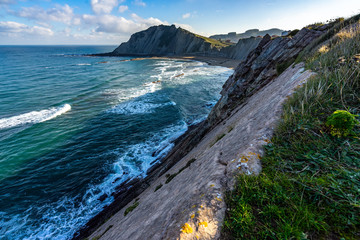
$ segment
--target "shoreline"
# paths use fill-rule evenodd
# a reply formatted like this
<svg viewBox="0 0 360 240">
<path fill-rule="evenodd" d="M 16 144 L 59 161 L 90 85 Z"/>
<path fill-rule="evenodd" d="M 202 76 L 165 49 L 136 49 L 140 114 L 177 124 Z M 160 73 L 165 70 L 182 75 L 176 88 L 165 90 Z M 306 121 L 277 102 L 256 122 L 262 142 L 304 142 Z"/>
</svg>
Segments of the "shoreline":
<svg viewBox="0 0 360 240">
<path fill-rule="evenodd" d="M 142 58 L 145 59 L 173 59 L 197 61 L 204 62 L 210 65 L 211 66 L 218 66 L 225 67 L 230 69 L 234 69 L 238 66 L 237 65 L 242 61 L 233 59 L 216 57 L 202 56 L 168 56 L 164 57 L 156 57 Z M 132 60 L 136 60 L 138 58 L 136 58 Z M 138 59 L 141 60 L 141 58 Z"/>
<path fill-rule="evenodd" d="M 185 55 L 173 56 L 162 56 L 140 55 L 114 55 L 111 53 L 105 53 L 101 54 L 96 54 L 86 55 L 89 56 L 112 57 L 133 57 L 133 58 L 125 60 L 120 60 L 123 61 L 138 61 L 150 59 L 167 59 L 180 60 L 197 61 L 206 63 L 211 66 L 218 66 L 225 67 L 230 69 L 234 69 L 238 66 L 241 61 L 242 60 L 238 60 L 229 58 L 218 57 L 208 56 Z"/>
<path fill-rule="evenodd" d="M 79 229 L 74 233 L 71 239 L 74 240 L 80 240 L 85 239 L 91 235 L 109 219 L 124 208 L 128 204 L 135 199 L 164 174 L 179 162 L 186 154 L 192 150 L 192 148 L 184 151 L 180 151 L 183 144 L 187 142 L 189 138 L 191 139 L 195 132 L 204 127 L 205 120 L 197 124 L 189 126 L 188 130 L 183 134 L 173 141 L 174 146 L 166 156 L 158 161 L 159 162 L 150 167 L 146 172 L 146 178 L 138 177 L 127 180 L 116 187 L 116 191 L 110 195 L 115 198 L 112 203 L 104 207 L 100 212 L 90 219 Z M 202 139 L 198 139 L 199 142 Z"/>
</svg>

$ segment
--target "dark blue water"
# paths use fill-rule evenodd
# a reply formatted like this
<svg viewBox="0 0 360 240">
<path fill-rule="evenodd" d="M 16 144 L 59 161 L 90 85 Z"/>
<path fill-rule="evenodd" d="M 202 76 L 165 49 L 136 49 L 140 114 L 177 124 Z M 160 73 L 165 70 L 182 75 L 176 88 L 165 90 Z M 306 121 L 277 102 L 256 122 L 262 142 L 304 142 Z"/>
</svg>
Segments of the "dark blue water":
<svg viewBox="0 0 360 240">
<path fill-rule="evenodd" d="M 107 52 L 114 50 L 112 46 L 96 47 L 74 46 L 23 47 L 0 46 L 0 162 L 0 235 L 2 239 L 67 239 L 83 224 L 113 200 L 110 196 L 103 203 L 97 199 L 105 193 L 110 195 L 117 185 L 126 180 L 144 174 L 155 160 L 165 155 L 172 147 L 172 141 L 186 130 L 188 126 L 206 117 L 211 107 L 217 101 L 222 84 L 233 71 L 219 67 L 212 67 L 200 62 L 173 60 L 159 60 L 123 61 L 129 58 L 86 57 L 81 54 Z M 157 156 L 152 154 L 159 149 Z"/>
</svg>

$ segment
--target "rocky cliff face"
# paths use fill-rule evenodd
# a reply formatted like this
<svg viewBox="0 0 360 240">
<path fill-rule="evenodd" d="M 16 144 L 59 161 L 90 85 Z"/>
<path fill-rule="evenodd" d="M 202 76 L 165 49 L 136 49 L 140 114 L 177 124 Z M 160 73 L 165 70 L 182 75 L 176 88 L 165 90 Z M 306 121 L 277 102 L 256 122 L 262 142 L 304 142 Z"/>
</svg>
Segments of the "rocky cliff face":
<svg viewBox="0 0 360 240">
<path fill-rule="evenodd" d="M 222 50 L 227 57 L 233 59 L 239 60 L 242 61 L 246 60 L 246 59 L 250 52 L 256 48 L 261 41 L 263 39 L 260 37 L 249 37 L 251 38 L 240 39 L 236 45 L 223 49 Z"/>
<path fill-rule="evenodd" d="M 221 55 L 220 49 L 229 45 L 217 41 L 209 42 L 206 38 L 194 34 L 181 28 L 176 28 L 174 25 L 170 26 L 159 25 L 161 26 L 155 26 L 143 31 L 133 34 L 128 42 L 123 43 L 113 51 L 113 55 L 127 55 L 150 56 L 164 56 L 193 54 L 208 55 Z"/>
<path fill-rule="evenodd" d="M 280 37 L 273 39 L 268 35 L 265 36 L 254 50 L 248 55 L 246 60 L 240 63 L 233 73 L 225 83 L 221 92 L 221 98 L 213 109 L 209 116 L 209 120 L 217 122 L 227 117 L 234 108 L 243 102 L 262 87 L 271 81 L 278 75 L 277 71 L 277 67 L 283 64 L 294 62 L 299 53 L 310 43 L 324 33 L 325 27 L 323 29 L 315 30 L 304 28 L 300 31 L 292 38 L 284 38 Z"/>
<path fill-rule="evenodd" d="M 243 33 L 239 33 L 233 32 L 227 34 L 223 34 L 213 35 L 208 38 L 210 38 L 219 40 L 220 39 L 225 40 L 229 40 L 232 42 L 237 42 L 241 39 L 260 36 L 271 35 L 269 36 L 276 35 L 281 36 L 283 32 L 283 30 L 277 28 L 274 28 L 270 29 L 261 31 L 258 29 L 250 29 Z"/>
<path fill-rule="evenodd" d="M 209 131 L 233 114 L 233 110 L 240 105 L 245 103 L 247 99 L 278 76 L 276 68 L 279 64 L 283 64 L 289 62 L 293 62 L 300 52 L 310 43 L 323 34 L 326 30 L 326 25 L 322 28 L 317 30 L 313 30 L 305 28 L 300 31 L 293 37 L 284 38 L 280 37 L 273 39 L 268 35 L 264 36 L 256 48 L 247 56 L 246 60 L 240 63 L 233 73 L 225 83 L 221 92 L 221 97 L 210 113 L 207 119 L 191 131 L 176 145 L 168 156 L 168 160 L 176 162 L 192 150 Z"/>
<path fill-rule="evenodd" d="M 241 39 L 236 45 L 219 41 L 194 34 L 181 28 L 176 28 L 174 25 L 170 26 L 159 25 L 161 26 L 155 26 L 143 31 L 133 34 L 128 42 L 123 43 L 109 55 L 122 56 L 128 55 L 135 56 L 182 56 L 186 55 L 218 57 L 234 59 L 244 61 L 251 50 L 256 48 L 261 39 L 253 37 L 246 39 Z"/>
</svg>

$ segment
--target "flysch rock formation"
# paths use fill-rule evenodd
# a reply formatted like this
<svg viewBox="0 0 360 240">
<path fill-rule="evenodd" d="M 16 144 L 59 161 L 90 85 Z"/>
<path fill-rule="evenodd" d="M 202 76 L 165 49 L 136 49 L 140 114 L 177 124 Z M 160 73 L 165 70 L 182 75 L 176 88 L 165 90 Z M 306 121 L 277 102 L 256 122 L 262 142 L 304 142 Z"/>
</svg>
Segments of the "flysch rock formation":
<svg viewBox="0 0 360 240">
<path fill-rule="evenodd" d="M 114 56 L 208 56 L 212 57 L 236 59 L 241 61 L 245 60 L 250 51 L 256 48 L 262 38 L 254 38 L 242 39 L 236 44 L 228 44 L 197 35 L 181 28 L 180 27 L 160 25 L 161 26 L 153 26 L 146 30 L 133 34 L 127 42 L 123 43 L 112 52 L 107 55 Z"/>
<path fill-rule="evenodd" d="M 196 54 L 218 55 L 220 54 L 220 50 L 204 39 L 184 29 L 175 27 L 174 25 L 168 26 L 160 25 L 151 27 L 146 30 L 135 33 L 130 38 L 128 42 L 123 43 L 117 48 L 113 52 L 114 55 L 127 55 L 150 56 L 166 56 L 177 55 Z"/>
<path fill-rule="evenodd" d="M 248 174 L 258 174 L 261 169 L 259 158 L 262 153 L 262 147 L 271 137 L 273 129 L 281 114 L 281 106 L 284 100 L 290 95 L 294 88 L 304 83 L 313 73 L 304 70 L 302 63 L 289 68 L 282 74 L 265 87 L 248 98 L 246 102 L 234 110 L 234 114 L 207 134 L 198 145 L 165 174 L 159 178 L 148 188 L 134 200 L 112 217 L 92 234 L 89 239 L 113 240 L 174 239 L 219 239 L 221 227 L 225 214 L 226 207 L 224 201 L 225 192 L 232 186 L 235 174 L 241 173 Z M 135 204 L 136 208 L 124 216 L 125 210 Z M 177 173 L 170 182 L 166 183 L 168 179 Z"/>
<path fill-rule="evenodd" d="M 261 37 L 252 37 L 248 38 L 240 39 L 239 40 L 235 46 L 229 47 L 229 49 L 223 50 L 224 52 L 227 51 L 229 52 L 226 54 L 228 58 L 235 59 L 242 61 L 246 60 L 246 59 L 250 52 L 256 48 L 258 46 L 262 39 Z"/>
<path fill-rule="evenodd" d="M 235 174 L 242 172 L 246 174 L 259 172 L 261 168 L 258 157 L 262 154 L 262 145 L 266 143 L 271 136 L 272 130 L 280 116 L 281 104 L 294 88 L 302 83 L 311 76 L 310 72 L 304 70 L 302 64 L 293 65 L 278 77 L 276 70 L 277 64 L 293 61 L 300 52 L 306 46 L 326 31 L 326 25 L 316 30 L 302 29 L 292 38 L 277 38 L 273 39 L 269 36 L 265 36 L 258 45 L 235 70 L 224 85 L 219 102 L 214 107 L 206 120 L 187 132 L 177 143 L 170 154 L 162 161 L 161 165 L 152 167 L 148 172 L 148 180 L 138 180 L 134 182 L 138 187 L 125 189 L 122 193 L 124 197 L 130 195 L 137 199 L 130 202 L 93 233 L 90 238 L 98 237 L 103 239 L 218 239 L 226 207 L 223 199 L 225 191 L 232 186 Z M 123 216 L 127 208 L 128 214 Z M 113 205 L 118 205 L 116 201 Z"/>
</svg>

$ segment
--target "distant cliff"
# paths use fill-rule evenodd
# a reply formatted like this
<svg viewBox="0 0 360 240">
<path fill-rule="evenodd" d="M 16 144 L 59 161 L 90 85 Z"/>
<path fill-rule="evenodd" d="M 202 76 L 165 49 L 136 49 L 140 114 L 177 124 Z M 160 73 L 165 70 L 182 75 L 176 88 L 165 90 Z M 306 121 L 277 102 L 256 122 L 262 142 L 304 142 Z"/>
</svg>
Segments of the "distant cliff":
<svg viewBox="0 0 360 240">
<path fill-rule="evenodd" d="M 205 56 L 227 58 L 239 60 L 243 61 L 252 50 L 256 48 L 262 38 L 257 38 L 253 37 L 246 39 L 241 39 L 237 44 L 221 41 L 220 41 L 195 34 L 181 28 L 177 28 L 173 25 L 169 26 L 162 25 L 150 27 L 146 30 L 133 34 L 128 42 L 123 43 L 112 52 L 107 55 L 116 56 L 190 56 Z"/>
<path fill-rule="evenodd" d="M 243 61 L 246 60 L 247 57 L 250 52 L 256 48 L 261 41 L 263 39 L 260 37 L 249 37 L 251 38 L 240 39 L 236 45 L 227 48 L 221 50 L 227 53 L 225 54 L 228 58 L 235 59 Z"/>
<path fill-rule="evenodd" d="M 252 29 L 245 31 L 247 32 L 241 33 L 231 32 L 227 34 L 221 34 L 213 35 L 208 38 L 210 38 L 218 40 L 224 40 L 224 41 L 228 40 L 235 43 L 239 41 L 241 39 L 253 37 L 269 35 L 271 36 L 274 35 L 282 36 L 283 30 L 277 28 L 274 28 L 270 29 L 261 31 L 258 29 Z"/>
<path fill-rule="evenodd" d="M 150 27 L 149 29 L 133 34 L 128 42 L 123 43 L 111 53 L 114 55 L 125 55 L 148 56 L 163 56 L 196 54 L 199 55 L 209 55 L 222 56 L 221 49 L 232 45 L 231 43 L 227 43 L 204 37 L 190 32 L 181 28 L 177 28 L 173 25 L 169 26 L 162 25 Z"/>
</svg>

